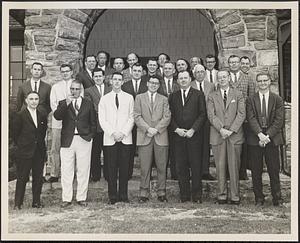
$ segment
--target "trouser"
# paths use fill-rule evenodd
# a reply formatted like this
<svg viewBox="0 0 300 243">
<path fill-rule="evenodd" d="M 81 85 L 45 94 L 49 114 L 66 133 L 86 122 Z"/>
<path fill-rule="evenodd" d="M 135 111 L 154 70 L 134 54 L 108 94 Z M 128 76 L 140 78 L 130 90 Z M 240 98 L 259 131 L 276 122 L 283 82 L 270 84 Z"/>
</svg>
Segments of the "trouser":
<svg viewBox="0 0 300 243">
<path fill-rule="evenodd" d="M 128 200 L 128 171 L 131 149 L 132 151 L 132 145 L 126 145 L 121 142 L 117 142 L 111 146 L 103 146 L 104 152 L 104 157 L 108 167 L 108 195 L 110 200 Z M 117 188 L 118 178 L 119 180 L 119 191 Z"/>
<path fill-rule="evenodd" d="M 132 144 L 130 153 L 129 157 L 128 174 L 128 178 L 131 179 L 133 174 L 134 164 L 134 159 L 136 151 L 136 142 L 137 132 L 137 128 L 135 124 L 132 130 L 132 140 L 133 144 Z"/>
<path fill-rule="evenodd" d="M 169 145 L 168 160 L 170 169 L 171 179 L 177 179 L 176 165 L 174 155 L 174 134 L 173 134 L 174 132 L 169 129 L 168 130 Z"/>
<path fill-rule="evenodd" d="M 161 146 L 156 143 L 154 137 L 149 144 L 144 146 L 138 146 L 138 150 L 140 159 L 141 167 L 141 171 L 140 194 L 141 197 L 149 197 L 150 189 L 150 178 L 152 166 L 153 154 L 154 150 L 155 163 L 157 168 L 157 190 L 158 188 L 157 195 L 160 196 L 164 196 L 166 193 L 166 170 L 168 154 L 168 146 Z"/>
<path fill-rule="evenodd" d="M 61 159 L 61 173 L 62 195 L 62 200 L 65 202 L 71 202 L 73 197 L 73 191 L 74 169 L 76 165 L 77 190 L 76 197 L 76 201 L 85 201 L 87 197 L 90 167 L 91 154 L 92 144 L 92 140 L 89 142 L 83 139 L 78 135 L 74 135 L 71 145 L 68 148 L 62 147 L 60 151 Z"/>
<path fill-rule="evenodd" d="M 101 176 L 101 153 L 103 145 L 103 132 L 99 133 L 98 131 L 94 137 L 93 139 L 91 155 L 91 162 L 90 177 L 95 180 L 100 180 Z M 102 169 L 104 177 L 106 178 L 107 171 L 106 170 L 105 165 L 105 161 Z"/>
<path fill-rule="evenodd" d="M 59 177 L 60 171 L 61 160 L 60 156 L 61 138 L 61 129 L 59 128 L 52 128 L 52 135 L 51 154 L 51 165 L 50 176 L 53 177 Z"/>
<path fill-rule="evenodd" d="M 210 158 L 210 143 L 209 139 L 210 133 L 210 124 L 208 120 L 206 120 L 200 133 L 200 143 L 201 141 L 200 148 L 199 148 L 201 153 L 200 158 L 200 159 L 202 162 L 202 175 L 207 175 L 211 172 L 209 172 Z"/>
<path fill-rule="evenodd" d="M 17 171 L 17 178 L 15 194 L 15 206 L 21 206 L 23 203 L 26 188 L 26 184 L 29 179 L 30 170 L 32 170 L 32 186 L 33 204 L 40 203 L 40 197 L 43 183 L 42 179 L 43 175 L 43 170 L 45 154 L 44 152 L 39 151 L 39 148 L 37 148 L 32 158 L 18 158 L 16 166 Z"/>
<path fill-rule="evenodd" d="M 245 141 L 243 145 L 242 144 L 241 156 L 241 163 L 239 172 L 239 176 L 242 177 L 247 177 L 247 170 L 249 167 L 250 162 L 249 161 L 249 155 L 247 142 Z M 249 132 L 249 127 L 248 122 L 244 122 L 242 126 L 243 126 L 243 130 L 245 137 L 246 139 Z"/>
</svg>

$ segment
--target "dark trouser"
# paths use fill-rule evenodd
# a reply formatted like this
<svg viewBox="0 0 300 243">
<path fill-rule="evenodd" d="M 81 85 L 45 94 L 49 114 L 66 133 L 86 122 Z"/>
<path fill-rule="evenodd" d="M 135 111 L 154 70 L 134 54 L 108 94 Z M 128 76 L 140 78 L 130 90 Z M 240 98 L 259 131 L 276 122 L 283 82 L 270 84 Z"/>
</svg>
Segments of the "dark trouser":
<svg viewBox="0 0 300 243">
<path fill-rule="evenodd" d="M 131 179 L 133 174 L 134 163 L 134 159 L 136 151 L 136 142 L 137 132 L 137 128 L 135 124 L 132 130 L 132 141 L 133 143 L 131 147 L 132 148 L 130 152 L 129 162 L 128 173 L 128 178 Z"/>
<path fill-rule="evenodd" d="M 101 153 L 103 145 L 103 132 L 99 133 L 96 133 L 95 137 L 93 139 L 91 157 L 91 162 L 90 177 L 95 180 L 100 180 L 101 176 Z M 104 177 L 107 178 L 107 167 L 104 160 L 103 173 Z"/>
<path fill-rule="evenodd" d="M 32 158 L 18 158 L 16 168 L 17 166 L 17 179 L 15 195 L 15 206 L 21 206 L 23 203 L 25 193 L 26 185 L 26 184 L 29 179 L 30 170 L 32 169 L 32 186 L 33 204 L 38 203 L 40 203 L 40 196 L 42 188 L 43 180 L 42 181 L 43 176 L 44 158 L 44 152 L 39 151 L 39 148 L 37 148 Z"/>
<path fill-rule="evenodd" d="M 175 165 L 174 144 L 174 137 L 175 133 L 169 129 L 168 130 L 169 146 L 168 157 L 168 161 L 170 169 L 171 179 L 177 179 L 176 164 Z"/>
<path fill-rule="evenodd" d="M 202 174 L 201 170 L 202 166 L 200 159 L 200 153 L 199 148 L 200 144 L 198 135 L 194 134 L 193 138 L 182 138 L 177 135 L 174 142 L 175 144 L 174 149 L 175 147 L 174 153 L 176 164 L 176 169 L 178 177 L 180 192 L 180 196 L 181 200 L 190 200 L 192 195 L 192 200 L 196 200 L 201 199 L 202 195 L 202 179 L 201 181 Z M 191 188 L 190 185 L 190 177 L 189 168 L 191 168 Z"/>
<path fill-rule="evenodd" d="M 201 153 L 200 158 L 202 165 L 202 175 L 208 175 L 209 173 L 210 155 L 210 142 L 209 138 L 210 134 L 210 124 L 208 120 L 206 120 L 206 121 L 204 124 L 203 129 L 202 127 L 199 137 L 200 135 L 200 151 Z"/>
<path fill-rule="evenodd" d="M 245 142 L 242 146 L 241 159 L 241 163 L 239 172 L 239 176 L 240 178 L 244 178 L 247 177 L 247 170 L 249 167 L 249 155 L 247 142 L 245 140 Z M 246 139 L 249 132 L 249 126 L 247 122 L 244 122 L 242 126 L 243 126 L 243 129 L 244 133 Z"/>
<path fill-rule="evenodd" d="M 128 200 L 128 169 L 130 154 L 133 145 L 125 145 L 121 142 L 117 142 L 112 146 L 103 146 L 104 152 L 104 157 L 108 167 L 108 195 L 110 200 Z M 119 193 L 117 190 L 117 183 L 119 177 Z"/>
<path fill-rule="evenodd" d="M 263 156 L 265 156 L 265 160 L 267 168 L 268 173 L 270 178 L 271 192 L 273 200 L 277 200 L 281 199 L 280 184 L 279 174 L 280 168 L 279 153 L 278 146 L 275 146 L 272 141 L 263 148 L 259 146 L 255 146 L 249 145 L 248 150 L 251 157 L 251 168 L 253 188 L 255 196 L 255 201 L 264 200 L 263 187 L 262 183 L 263 163 Z"/>
</svg>

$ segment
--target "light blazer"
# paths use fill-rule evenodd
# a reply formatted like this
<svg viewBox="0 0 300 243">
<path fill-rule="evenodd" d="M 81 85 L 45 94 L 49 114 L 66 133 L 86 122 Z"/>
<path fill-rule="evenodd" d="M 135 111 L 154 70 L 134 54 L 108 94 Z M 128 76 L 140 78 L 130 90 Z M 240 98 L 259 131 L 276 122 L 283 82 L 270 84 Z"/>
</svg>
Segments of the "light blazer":
<svg viewBox="0 0 300 243">
<path fill-rule="evenodd" d="M 218 69 L 217 71 L 214 67 L 212 70 L 213 82 L 212 82 L 216 87 L 217 85 L 217 77 Z M 207 81 L 210 83 L 211 83 L 210 80 L 210 72 L 207 68 L 206 70 Z"/>
<path fill-rule="evenodd" d="M 84 89 L 88 88 L 94 85 L 95 85 L 95 82 L 94 81 L 90 76 L 89 74 L 85 69 L 83 70 L 76 75 L 76 79 L 80 81 L 82 84 L 84 88 Z"/>
<path fill-rule="evenodd" d="M 123 144 L 132 144 L 132 129 L 134 124 L 134 120 L 133 113 L 134 103 L 133 96 L 127 93 L 122 91 L 118 94 L 119 106 L 118 110 L 115 104 L 115 92 L 111 91 L 100 99 L 98 111 L 98 116 L 100 125 L 104 132 L 104 137 L 103 144 L 106 146 L 111 146 L 115 144 L 115 142 L 112 136 L 113 132 L 121 132 L 126 135 L 122 141 Z"/>
<path fill-rule="evenodd" d="M 168 146 L 168 133 L 167 128 L 170 122 L 171 118 L 171 114 L 169 108 L 168 99 L 164 96 L 160 94 L 156 93 L 156 94 L 153 106 L 153 112 L 151 112 L 151 106 L 148 92 L 137 95 L 135 100 L 134 111 L 134 119 L 137 126 L 137 145 L 146 145 L 151 142 L 152 138 L 146 135 L 149 127 L 155 128 L 159 131 L 154 137 L 156 144 L 163 146 Z"/>
<path fill-rule="evenodd" d="M 208 94 L 214 91 L 215 90 L 215 86 L 212 82 L 211 84 L 206 78 L 204 81 L 203 79 L 204 88 L 203 92 L 206 100 L 207 102 Z M 195 80 L 191 82 L 191 86 L 195 89 L 198 89 L 198 87 L 196 83 L 197 81 Z"/>
<path fill-rule="evenodd" d="M 207 110 L 208 118 L 210 122 L 211 126 L 210 133 L 210 144 L 214 145 L 218 145 L 224 142 L 221 136 L 219 130 L 223 127 L 234 132 L 228 139 L 234 144 L 243 144 L 244 140 L 242 125 L 246 117 L 245 104 L 244 99 L 240 91 L 230 88 L 229 89 L 227 97 L 226 108 L 224 108 L 224 103 L 220 89 L 209 94 L 207 102 Z"/>
<path fill-rule="evenodd" d="M 103 131 L 99 123 L 98 114 L 98 110 L 99 104 L 101 97 L 98 88 L 95 86 L 97 85 L 94 85 L 90 87 L 86 89 L 85 89 L 84 93 L 84 97 L 91 101 L 93 103 L 95 111 L 96 111 L 97 128 L 97 132 L 103 132 Z M 112 87 L 105 83 L 104 84 L 104 93 L 102 96 L 108 93 L 112 90 Z"/>
<path fill-rule="evenodd" d="M 280 145 L 284 143 L 283 133 L 282 130 L 284 122 L 284 105 L 283 101 L 281 97 L 274 93 L 270 92 L 269 94 L 268 109 L 267 108 L 268 116 L 268 120 L 267 118 L 268 125 L 266 133 L 268 135 L 275 145 Z M 247 119 L 250 127 L 249 132 L 247 139 L 247 143 L 251 145 L 258 145 L 259 140 L 257 134 L 262 131 L 261 109 L 261 105 L 258 91 L 254 96 L 248 98 L 246 102 Z"/>
<path fill-rule="evenodd" d="M 229 82 L 231 87 L 234 88 L 238 89 L 241 93 L 242 92 L 244 99 L 245 99 L 250 96 L 253 96 L 255 93 L 255 83 L 253 79 L 252 81 L 252 77 L 245 74 L 241 71 L 239 71 L 239 78 L 237 82 L 235 84 L 232 80 L 231 75 L 230 76 L 230 82 Z"/>
</svg>

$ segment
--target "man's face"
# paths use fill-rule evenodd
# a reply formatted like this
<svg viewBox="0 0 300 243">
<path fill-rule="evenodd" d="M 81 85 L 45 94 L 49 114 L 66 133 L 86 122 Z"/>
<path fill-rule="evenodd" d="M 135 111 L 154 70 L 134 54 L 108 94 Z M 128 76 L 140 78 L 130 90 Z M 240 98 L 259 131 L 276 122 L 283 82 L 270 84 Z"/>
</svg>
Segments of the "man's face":
<svg viewBox="0 0 300 243">
<path fill-rule="evenodd" d="M 116 71 L 120 72 L 122 71 L 124 67 L 124 63 L 123 59 L 119 58 L 117 58 L 114 60 L 114 64 L 113 66 Z"/>
<path fill-rule="evenodd" d="M 98 59 L 98 65 L 101 67 L 105 65 L 107 60 L 107 57 L 105 53 L 99 53 L 97 57 Z"/>
<path fill-rule="evenodd" d="M 171 63 L 168 63 L 164 64 L 163 70 L 164 76 L 168 78 L 172 77 L 175 72 L 175 68 L 173 64 Z"/>
<path fill-rule="evenodd" d="M 159 80 L 156 78 L 150 78 L 148 82 L 147 81 L 147 85 L 149 92 L 153 93 L 157 92 L 158 88 L 159 88 L 160 84 Z"/>
<path fill-rule="evenodd" d="M 178 75 L 178 81 L 177 81 L 182 89 L 185 89 L 189 87 L 191 83 L 191 78 L 188 72 L 186 71 L 182 72 L 181 71 Z"/>
<path fill-rule="evenodd" d="M 239 57 L 231 57 L 233 58 L 229 58 L 228 65 L 229 63 L 229 68 L 231 72 L 238 72 L 240 69 L 240 61 Z"/>
<path fill-rule="evenodd" d="M 267 76 L 269 75 L 259 75 L 257 78 L 257 87 L 259 91 L 267 91 L 269 88 L 271 84 L 271 81 L 269 77 Z"/>
<path fill-rule="evenodd" d="M 127 61 L 130 67 L 132 67 L 134 64 L 138 62 L 138 59 L 135 54 L 129 54 L 127 58 Z"/>
<path fill-rule="evenodd" d="M 141 78 L 142 74 L 142 70 L 143 70 L 142 66 L 133 66 L 132 71 L 132 75 L 133 79 L 138 80 Z"/>
<path fill-rule="evenodd" d="M 241 67 L 240 65 L 241 70 L 245 73 L 248 73 L 250 69 L 250 60 L 245 58 L 242 58 L 241 61 Z"/>
<path fill-rule="evenodd" d="M 155 61 L 149 60 L 148 64 L 147 65 L 147 66 L 149 73 L 153 73 L 151 74 L 155 73 L 158 67 L 157 62 Z"/>
<path fill-rule="evenodd" d="M 118 91 L 120 90 L 122 85 L 124 82 L 122 76 L 123 75 L 118 74 L 114 74 L 112 78 L 112 87 L 114 91 Z"/>
<path fill-rule="evenodd" d="M 106 76 L 104 76 L 102 71 L 97 71 L 99 72 L 94 72 L 93 80 L 94 80 L 97 85 L 102 85 L 104 81 L 105 77 Z"/>
<path fill-rule="evenodd" d="M 67 81 L 71 79 L 73 72 L 69 67 L 62 67 L 60 70 L 63 80 Z"/>
<path fill-rule="evenodd" d="M 212 58 L 206 58 L 206 67 L 208 70 L 212 70 L 215 66 L 216 65 L 216 61 L 214 57 L 210 57 Z"/>
<path fill-rule="evenodd" d="M 79 83 L 72 82 L 70 87 L 70 91 L 72 96 L 77 99 L 80 95 L 81 91 L 81 84 Z"/>
<path fill-rule="evenodd" d="M 25 100 L 27 104 L 28 107 L 32 109 L 36 109 L 39 103 L 39 98 L 38 94 L 32 93 L 28 95 Z"/>
<path fill-rule="evenodd" d="M 190 65 L 191 63 L 191 68 L 193 69 L 194 68 L 196 64 L 201 64 L 199 58 L 197 57 L 192 57 L 191 60 Z"/>
<path fill-rule="evenodd" d="M 88 56 L 85 62 L 85 65 L 87 69 L 91 71 L 95 68 L 96 64 L 96 60 L 94 56 L 90 56 L 89 58 Z"/>
<path fill-rule="evenodd" d="M 167 57 L 163 54 L 161 54 L 158 58 L 158 63 L 160 67 L 163 67 L 165 62 L 167 61 Z"/>
<path fill-rule="evenodd" d="M 185 61 L 183 60 L 178 60 L 176 63 L 176 67 L 178 72 L 187 70 L 187 66 L 188 67 Z"/>
<path fill-rule="evenodd" d="M 203 66 L 199 64 L 195 66 L 194 73 L 195 79 L 200 82 L 202 82 L 204 79 L 206 75 L 206 72 Z"/>
<path fill-rule="evenodd" d="M 230 81 L 229 73 L 226 71 L 220 71 L 217 73 L 217 77 L 218 83 L 220 87 L 221 88 L 226 89 L 229 85 L 229 79 Z"/>
<path fill-rule="evenodd" d="M 40 78 L 43 72 L 43 69 L 41 65 L 35 64 L 34 64 L 31 69 L 31 73 L 33 78 L 38 79 Z"/>
</svg>

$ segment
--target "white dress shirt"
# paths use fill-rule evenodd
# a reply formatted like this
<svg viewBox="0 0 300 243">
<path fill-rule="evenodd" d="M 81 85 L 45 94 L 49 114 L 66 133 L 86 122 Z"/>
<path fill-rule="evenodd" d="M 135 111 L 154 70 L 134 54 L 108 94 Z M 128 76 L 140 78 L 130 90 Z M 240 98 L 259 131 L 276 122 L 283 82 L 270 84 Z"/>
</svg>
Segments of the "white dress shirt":
<svg viewBox="0 0 300 243">
<path fill-rule="evenodd" d="M 148 91 L 147 91 L 150 103 L 151 103 L 151 95 L 152 93 Z M 153 93 L 153 104 L 155 102 L 155 98 L 157 93 L 158 92 Z"/>
<path fill-rule="evenodd" d="M 37 116 L 36 109 L 32 109 L 28 107 L 27 108 L 31 116 L 36 127 L 37 127 Z"/>
<path fill-rule="evenodd" d="M 172 89 L 173 83 L 173 77 L 169 79 L 165 77 L 164 76 L 164 81 L 166 86 L 167 94 L 171 93 L 170 91 L 169 93 L 168 86 L 168 80 L 170 80 L 170 86 Z"/>
<path fill-rule="evenodd" d="M 35 83 L 36 82 L 37 89 L 37 93 L 39 91 L 40 81 L 40 79 L 36 81 L 33 80 L 32 77 L 30 81 L 31 83 L 31 87 L 34 92 L 35 90 Z"/>
<path fill-rule="evenodd" d="M 88 69 L 85 70 L 88 72 L 88 73 L 91 79 L 93 78 L 92 71 L 91 71 Z"/>
<path fill-rule="evenodd" d="M 233 72 L 230 72 L 232 82 L 235 82 L 235 76 Z M 237 80 L 238 81 L 239 80 L 240 72 L 239 70 L 236 74 Z"/>
<path fill-rule="evenodd" d="M 137 93 L 138 92 L 141 80 L 141 79 L 138 80 L 132 79 L 132 83 L 134 88 L 135 93 Z M 135 85 L 137 81 L 137 90 L 135 90 L 136 85 L 135 87 Z"/>
<path fill-rule="evenodd" d="M 269 95 L 269 91 L 267 91 L 264 95 L 265 96 L 266 110 L 266 114 L 268 114 L 268 105 Z M 262 105 L 263 101 L 262 103 L 263 95 L 261 92 L 259 92 L 259 95 L 261 107 L 261 113 L 263 109 Z"/>
<path fill-rule="evenodd" d="M 100 86 L 96 84 L 96 86 L 98 90 L 101 95 L 101 98 L 104 94 L 104 84 L 103 82 Z"/>
<path fill-rule="evenodd" d="M 190 86 L 185 90 L 181 89 L 181 94 L 183 106 L 185 105 L 184 98 L 184 91 L 186 96 L 187 97 L 191 86 Z"/>
<path fill-rule="evenodd" d="M 226 88 L 228 89 L 223 90 L 225 89 L 220 89 L 221 91 L 222 97 L 224 100 L 224 91 L 226 90 L 227 99 L 228 97 L 229 87 Z"/>
</svg>

